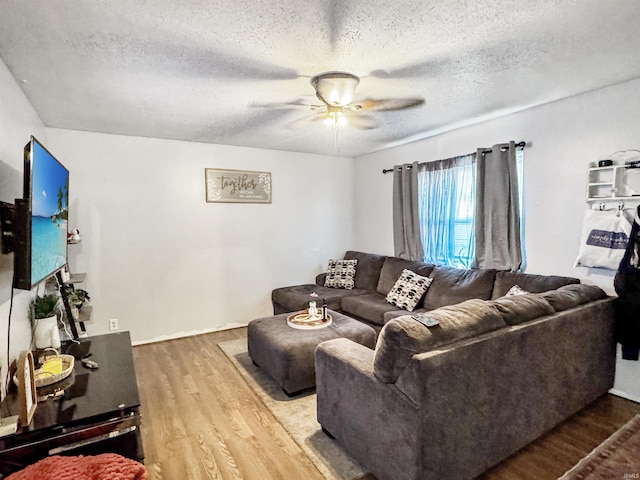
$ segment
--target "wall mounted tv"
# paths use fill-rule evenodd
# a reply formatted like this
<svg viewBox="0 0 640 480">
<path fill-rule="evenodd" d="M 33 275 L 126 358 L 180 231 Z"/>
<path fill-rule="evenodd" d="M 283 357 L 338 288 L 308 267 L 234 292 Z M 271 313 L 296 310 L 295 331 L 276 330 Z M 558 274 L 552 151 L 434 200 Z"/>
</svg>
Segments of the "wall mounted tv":
<svg viewBox="0 0 640 480">
<path fill-rule="evenodd" d="M 69 196 L 69 172 L 33 135 L 24 149 L 24 199 L 16 199 L 14 238 L 15 245 L 14 260 L 14 288 L 30 290 L 38 283 L 61 270 L 67 263 L 67 231 Z"/>
</svg>

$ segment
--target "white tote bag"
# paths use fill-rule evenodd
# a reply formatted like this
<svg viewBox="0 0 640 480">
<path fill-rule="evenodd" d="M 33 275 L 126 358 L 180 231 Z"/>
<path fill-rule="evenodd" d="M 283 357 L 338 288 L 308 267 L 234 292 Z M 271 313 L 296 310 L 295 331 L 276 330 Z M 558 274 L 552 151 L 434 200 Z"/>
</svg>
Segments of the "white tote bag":
<svg viewBox="0 0 640 480">
<path fill-rule="evenodd" d="M 631 230 L 631 224 L 620 210 L 587 210 L 585 213 L 579 253 L 574 266 L 601 268 L 617 270 L 625 252 Z"/>
</svg>

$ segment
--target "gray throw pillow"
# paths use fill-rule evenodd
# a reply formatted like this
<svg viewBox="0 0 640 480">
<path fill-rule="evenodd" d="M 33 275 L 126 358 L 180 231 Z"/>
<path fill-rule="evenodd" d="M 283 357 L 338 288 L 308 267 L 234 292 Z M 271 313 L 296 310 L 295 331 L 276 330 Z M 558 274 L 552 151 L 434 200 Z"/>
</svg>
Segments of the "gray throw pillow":
<svg viewBox="0 0 640 480">
<path fill-rule="evenodd" d="M 357 260 L 329 260 L 327 273 L 324 286 L 331 288 L 354 289 L 354 280 L 356 273 Z"/>
<path fill-rule="evenodd" d="M 386 301 L 391 304 L 408 311 L 413 311 L 416 306 L 432 283 L 433 279 L 419 275 L 407 269 L 404 269 L 395 284 L 386 296 Z"/>
</svg>

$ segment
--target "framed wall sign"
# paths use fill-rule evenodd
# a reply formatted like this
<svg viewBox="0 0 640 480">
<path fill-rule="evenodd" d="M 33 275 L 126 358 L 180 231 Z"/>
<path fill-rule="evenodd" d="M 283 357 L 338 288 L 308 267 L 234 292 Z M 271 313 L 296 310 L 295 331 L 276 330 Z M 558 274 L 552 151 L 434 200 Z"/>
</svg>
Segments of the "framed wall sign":
<svg viewBox="0 0 640 480">
<path fill-rule="evenodd" d="M 19 422 L 20 426 L 27 426 L 31 421 L 37 406 L 37 396 L 35 384 L 34 367 L 33 354 L 29 351 L 24 351 L 19 356 L 16 375 L 18 382 L 18 393 L 20 410 L 19 415 Z"/>
<path fill-rule="evenodd" d="M 212 203 L 271 203 L 271 172 L 263 172 L 251 171 L 205 168 L 206 201 Z"/>
</svg>

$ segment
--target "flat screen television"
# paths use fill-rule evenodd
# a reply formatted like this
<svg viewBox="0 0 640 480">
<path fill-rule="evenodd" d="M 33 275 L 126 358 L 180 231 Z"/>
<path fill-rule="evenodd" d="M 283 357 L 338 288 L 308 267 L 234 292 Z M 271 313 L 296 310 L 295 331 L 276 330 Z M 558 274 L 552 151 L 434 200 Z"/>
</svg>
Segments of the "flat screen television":
<svg viewBox="0 0 640 480">
<path fill-rule="evenodd" d="M 67 263 L 67 232 L 69 196 L 69 172 L 33 135 L 24 149 L 24 199 L 16 199 L 16 212 L 14 238 L 15 243 L 14 262 L 14 288 L 30 290 L 40 282 L 62 269 Z"/>
</svg>

